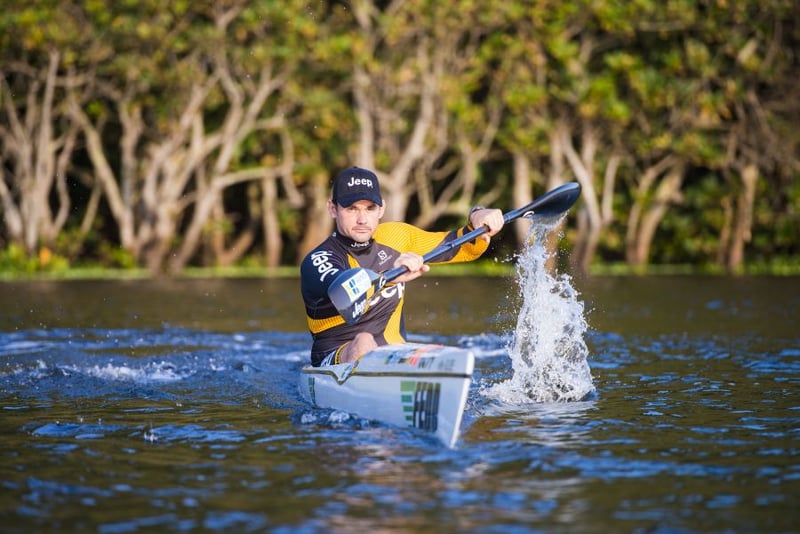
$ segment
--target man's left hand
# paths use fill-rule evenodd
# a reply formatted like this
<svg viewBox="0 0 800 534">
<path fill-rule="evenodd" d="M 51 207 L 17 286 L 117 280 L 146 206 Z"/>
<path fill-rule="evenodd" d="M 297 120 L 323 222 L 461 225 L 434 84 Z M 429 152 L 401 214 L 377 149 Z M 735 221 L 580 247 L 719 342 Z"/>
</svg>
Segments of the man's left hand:
<svg viewBox="0 0 800 534">
<path fill-rule="evenodd" d="M 490 237 L 495 235 L 504 227 L 504 220 L 502 211 L 498 209 L 480 208 L 472 211 L 469 218 L 470 223 L 473 228 L 479 228 L 483 226 L 487 227 L 487 234 L 484 234 L 483 238 L 488 241 Z"/>
</svg>

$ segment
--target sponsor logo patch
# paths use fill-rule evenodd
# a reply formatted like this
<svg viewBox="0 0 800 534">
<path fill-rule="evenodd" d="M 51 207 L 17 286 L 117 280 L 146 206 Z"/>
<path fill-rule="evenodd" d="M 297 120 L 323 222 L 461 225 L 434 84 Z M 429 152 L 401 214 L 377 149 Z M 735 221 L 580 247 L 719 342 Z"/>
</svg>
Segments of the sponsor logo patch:
<svg viewBox="0 0 800 534">
<path fill-rule="evenodd" d="M 351 301 L 368 292 L 371 286 L 370 278 L 366 271 L 362 270 L 358 270 L 355 274 L 345 281 L 342 286 Z"/>
<path fill-rule="evenodd" d="M 322 250 L 313 253 L 311 257 L 312 266 L 314 265 L 320 275 L 320 281 L 324 281 L 326 277 L 334 275 L 339 272 L 339 269 L 333 266 L 330 260 L 333 254 L 329 251 Z"/>
<path fill-rule="evenodd" d="M 355 186 L 360 186 L 362 185 L 372 189 L 374 186 L 372 180 L 368 178 L 358 178 L 351 176 L 350 181 L 346 185 L 351 188 Z"/>
<path fill-rule="evenodd" d="M 400 385 L 402 402 L 405 418 L 409 425 L 426 431 L 435 432 L 438 426 L 438 414 L 441 391 L 441 384 L 433 382 L 417 381 L 401 381 Z"/>
</svg>

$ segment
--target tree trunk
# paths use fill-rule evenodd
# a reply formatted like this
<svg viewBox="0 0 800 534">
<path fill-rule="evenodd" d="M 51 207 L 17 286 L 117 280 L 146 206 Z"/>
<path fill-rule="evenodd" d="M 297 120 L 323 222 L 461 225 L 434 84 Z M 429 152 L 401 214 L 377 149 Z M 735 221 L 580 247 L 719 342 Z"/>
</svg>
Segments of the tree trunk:
<svg viewBox="0 0 800 534">
<path fill-rule="evenodd" d="M 561 129 L 564 125 L 559 124 L 550 132 L 550 158 L 549 156 L 550 168 L 547 179 L 546 190 L 551 190 L 565 182 L 565 173 L 567 172 L 565 166 L 566 161 L 565 154 L 565 149 L 561 133 Z M 555 269 L 555 262 L 553 258 L 555 250 L 556 244 L 551 242 L 549 245 L 548 253 L 550 253 L 551 257 L 546 266 L 551 269 Z M 574 254 L 569 262 L 574 263 Z"/>
<path fill-rule="evenodd" d="M 0 202 L 8 236 L 23 247 L 32 256 L 40 245 L 52 246 L 67 220 L 71 206 L 66 180 L 79 129 L 75 121 L 65 120 L 58 104 L 64 96 L 56 91 L 62 85 L 70 85 L 59 79 L 60 52 L 49 51 L 47 65 L 42 72 L 25 73 L 25 97 L 24 116 L 21 116 L 14 100 L 15 88 L 10 87 L 4 77 L 0 78 L 4 106 L 0 128 L 0 153 L 4 174 L 0 190 Z M 54 202 L 56 207 L 56 214 L 50 208 Z"/>
<path fill-rule="evenodd" d="M 246 184 L 248 207 L 243 215 L 247 219 L 244 226 L 238 233 L 231 233 L 232 242 L 228 246 L 225 232 L 221 235 L 212 265 L 227 266 L 233 265 L 243 257 L 255 242 L 256 234 L 262 214 L 261 201 L 261 190 L 256 182 Z M 220 203 L 220 223 L 229 225 L 228 216 L 224 210 L 224 206 Z"/>
<path fill-rule="evenodd" d="M 572 142 L 571 133 L 562 121 L 558 130 L 561 149 L 574 175 L 582 188 L 581 196 L 582 200 L 579 216 L 578 234 L 575 249 L 573 253 L 573 262 L 582 273 L 587 273 L 597 247 L 601 232 L 604 226 L 601 210 L 601 201 L 598 197 L 594 183 L 595 156 L 597 144 L 596 132 L 591 126 L 585 124 L 581 138 L 581 154 L 577 152 Z"/>
<path fill-rule="evenodd" d="M 102 189 L 107 203 L 116 224 L 121 247 L 130 252 L 134 257 L 138 257 L 139 243 L 136 237 L 133 212 L 134 206 L 123 198 L 114 173 L 105 153 L 101 135 L 75 98 L 70 98 L 68 102 L 71 116 L 81 127 L 86 143 L 86 149 L 94 171 L 94 176 Z"/>
<path fill-rule="evenodd" d="M 670 167 L 663 179 L 659 183 L 653 195 L 653 199 L 647 206 L 643 213 L 634 242 L 631 245 L 629 263 L 636 266 L 643 266 L 648 262 L 653 239 L 658 226 L 665 215 L 670 205 L 681 201 L 680 192 L 685 172 L 685 164 L 681 161 Z"/>
<path fill-rule="evenodd" d="M 756 189 L 759 175 L 758 167 L 753 164 L 746 165 L 741 173 L 742 189 L 737 200 L 736 216 L 731 237 L 731 244 L 727 264 L 729 271 L 735 271 L 741 268 L 744 260 L 744 252 L 745 244 L 750 242 Z"/>
<path fill-rule="evenodd" d="M 262 223 L 264 235 L 265 261 L 267 267 L 278 267 L 280 263 L 282 248 L 280 226 L 277 211 L 277 199 L 278 193 L 275 179 L 271 178 L 265 178 L 262 182 Z"/>
<path fill-rule="evenodd" d="M 652 191 L 658 178 L 672 167 L 679 164 L 677 157 L 669 154 L 645 170 L 636 190 L 628 218 L 625 242 L 625 253 L 628 264 L 635 266 L 641 266 L 646 262 L 649 251 L 649 243 L 647 247 L 647 254 L 642 255 L 645 251 L 641 243 L 642 239 L 641 229 L 642 221 L 654 195 Z"/>
<path fill-rule="evenodd" d="M 722 221 L 715 258 L 716 264 L 722 266 L 727 264 L 728 252 L 731 245 L 731 237 L 733 233 L 732 228 L 734 221 L 734 216 L 733 203 L 731 197 L 727 195 L 721 199 L 722 215 Z"/>
<path fill-rule="evenodd" d="M 330 195 L 327 175 L 320 173 L 312 176 L 306 189 L 306 207 L 304 211 L 305 219 L 303 223 L 304 231 L 299 245 L 297 261 L 298 265 L 308 253 L 331 234 L 333 227 L 333 222 L 327 210 L 327 201 Z"/>
<path fill-rule="evenodd" d="M 258 189 L 255 184 L 249 184 L 246 188 L 247 202 L 248 206 L 242 216 L 248 218 L 244 227 L 236 236 L 234 232 L 234 223 L 226 212 L 221 195 L 217 200 L 209 219 L 205 227 L 210 229 L 202 233 L 208 234 L 208 247 L 203 247 L 199 244 L 189 250 L 200 248 L 207 248 L 209 253 L 204 256 L 203 265 L 227 267 L 234 264 L 243 256 L 255 241 L 255 233 L 261 213 L 260 202 Z M 228 245 L 229 237 L 235 238 L 232 243 Z"/>
<path fill-rule="evenodd" d="M 513 204 L 514 208 L 526 205 L 533 201 L 531 170 L 530 160 L 524 152 L 520 150 L 516 150 L 512 155 L 513 159 Z M 527 219 L 518 219 L 514 224 L 514 229 L 517 246 L 520 249 L 527 245 L 526 241 L 529 235 L 531 222 Z"/>
</svg>

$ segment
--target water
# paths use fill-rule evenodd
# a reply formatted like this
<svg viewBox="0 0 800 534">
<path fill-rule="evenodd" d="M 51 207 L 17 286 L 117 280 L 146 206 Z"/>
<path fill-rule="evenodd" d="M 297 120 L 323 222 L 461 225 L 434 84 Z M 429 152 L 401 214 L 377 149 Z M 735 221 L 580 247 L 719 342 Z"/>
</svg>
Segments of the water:
<svg viewBox="0 0 800 534">
<path fill-rule="evenodd" d="M 494 384 L 483 393 L 505 404 L 516 404 L 534 402 L 580 401 L 589 398 L 595 391 L 588 362 L 588 349 L 584 338 L 588 327 L 584 314 L 584 306 L 567 273 L 553 273 L 546 265 L 554 256 L 548 247 L 551 231 L 559 222 L 555 221 L 549 225 L 532 225 L 528 243 L 516 261 L 516 283 L 522 300 L 508 352 L 513 372 L 512 378 Z"/>
<path fill-rule="evenodd" d="M 417 339 L 472 347 L 479 359 L 460 440 L 454 450 L 412 430 L 392 428 L 307 406 L 298 396 L 295 382 L 308 348 L 296 279 L 0 283 L 0 481 L 0 519 L 3 532 L 371 532 L 798 532 L 800 483 L 800 336 L 797 332 L 800 280 L 796 278 L 595 278 L 572 280 L 566 301 L 583 307 L 588 326 L 583 338 L 594 391 L 583 400 L 558 402 L 517 399 L 510 403 L 486 393 L 515 377 L 515 335 L 521 307 L 516 281 L 496 278 L 437 278 L 429 275 L 410 288 L 409 327 Z"/>
</svg>

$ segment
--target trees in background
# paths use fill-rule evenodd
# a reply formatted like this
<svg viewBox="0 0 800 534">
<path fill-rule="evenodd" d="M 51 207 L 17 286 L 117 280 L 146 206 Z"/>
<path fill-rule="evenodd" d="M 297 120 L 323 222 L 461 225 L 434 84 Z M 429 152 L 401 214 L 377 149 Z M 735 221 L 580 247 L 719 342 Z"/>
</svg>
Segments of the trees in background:
<svg viewBox="0 0 800 534">
<path fill-rule="evenodd" d="M 569 234 L 575 264 L 583 269 L 600 261 L 714 263 L 736 270 L 748 257 L 798 256 L 800 230 L 797 131 L 798 30 L 793 1 L 727 3 L 723 0 L 646 2 L 515 0 L 508 2 L 409 0 L 343 2 L 138 2 L 38 0 L 18 3 L 0 18 L 0 211 L 0 250 L 21 250 L 44 261 L 49 250 L 72 261 L 144 266 L 154 272 L 178 271 L 188 265 L 229 265 L 257 255 L 265 265 L 292 264 L 331 230 L 325 207 L 330 176 L 351 163 L 378 170 L 390 219 L 407 219 L 427 227 L 449 227 L 461 222 L 471 204 L 513 207 L 567 180 L 578 180 L 584 188 L 574 231 Z"/>
</svg>

